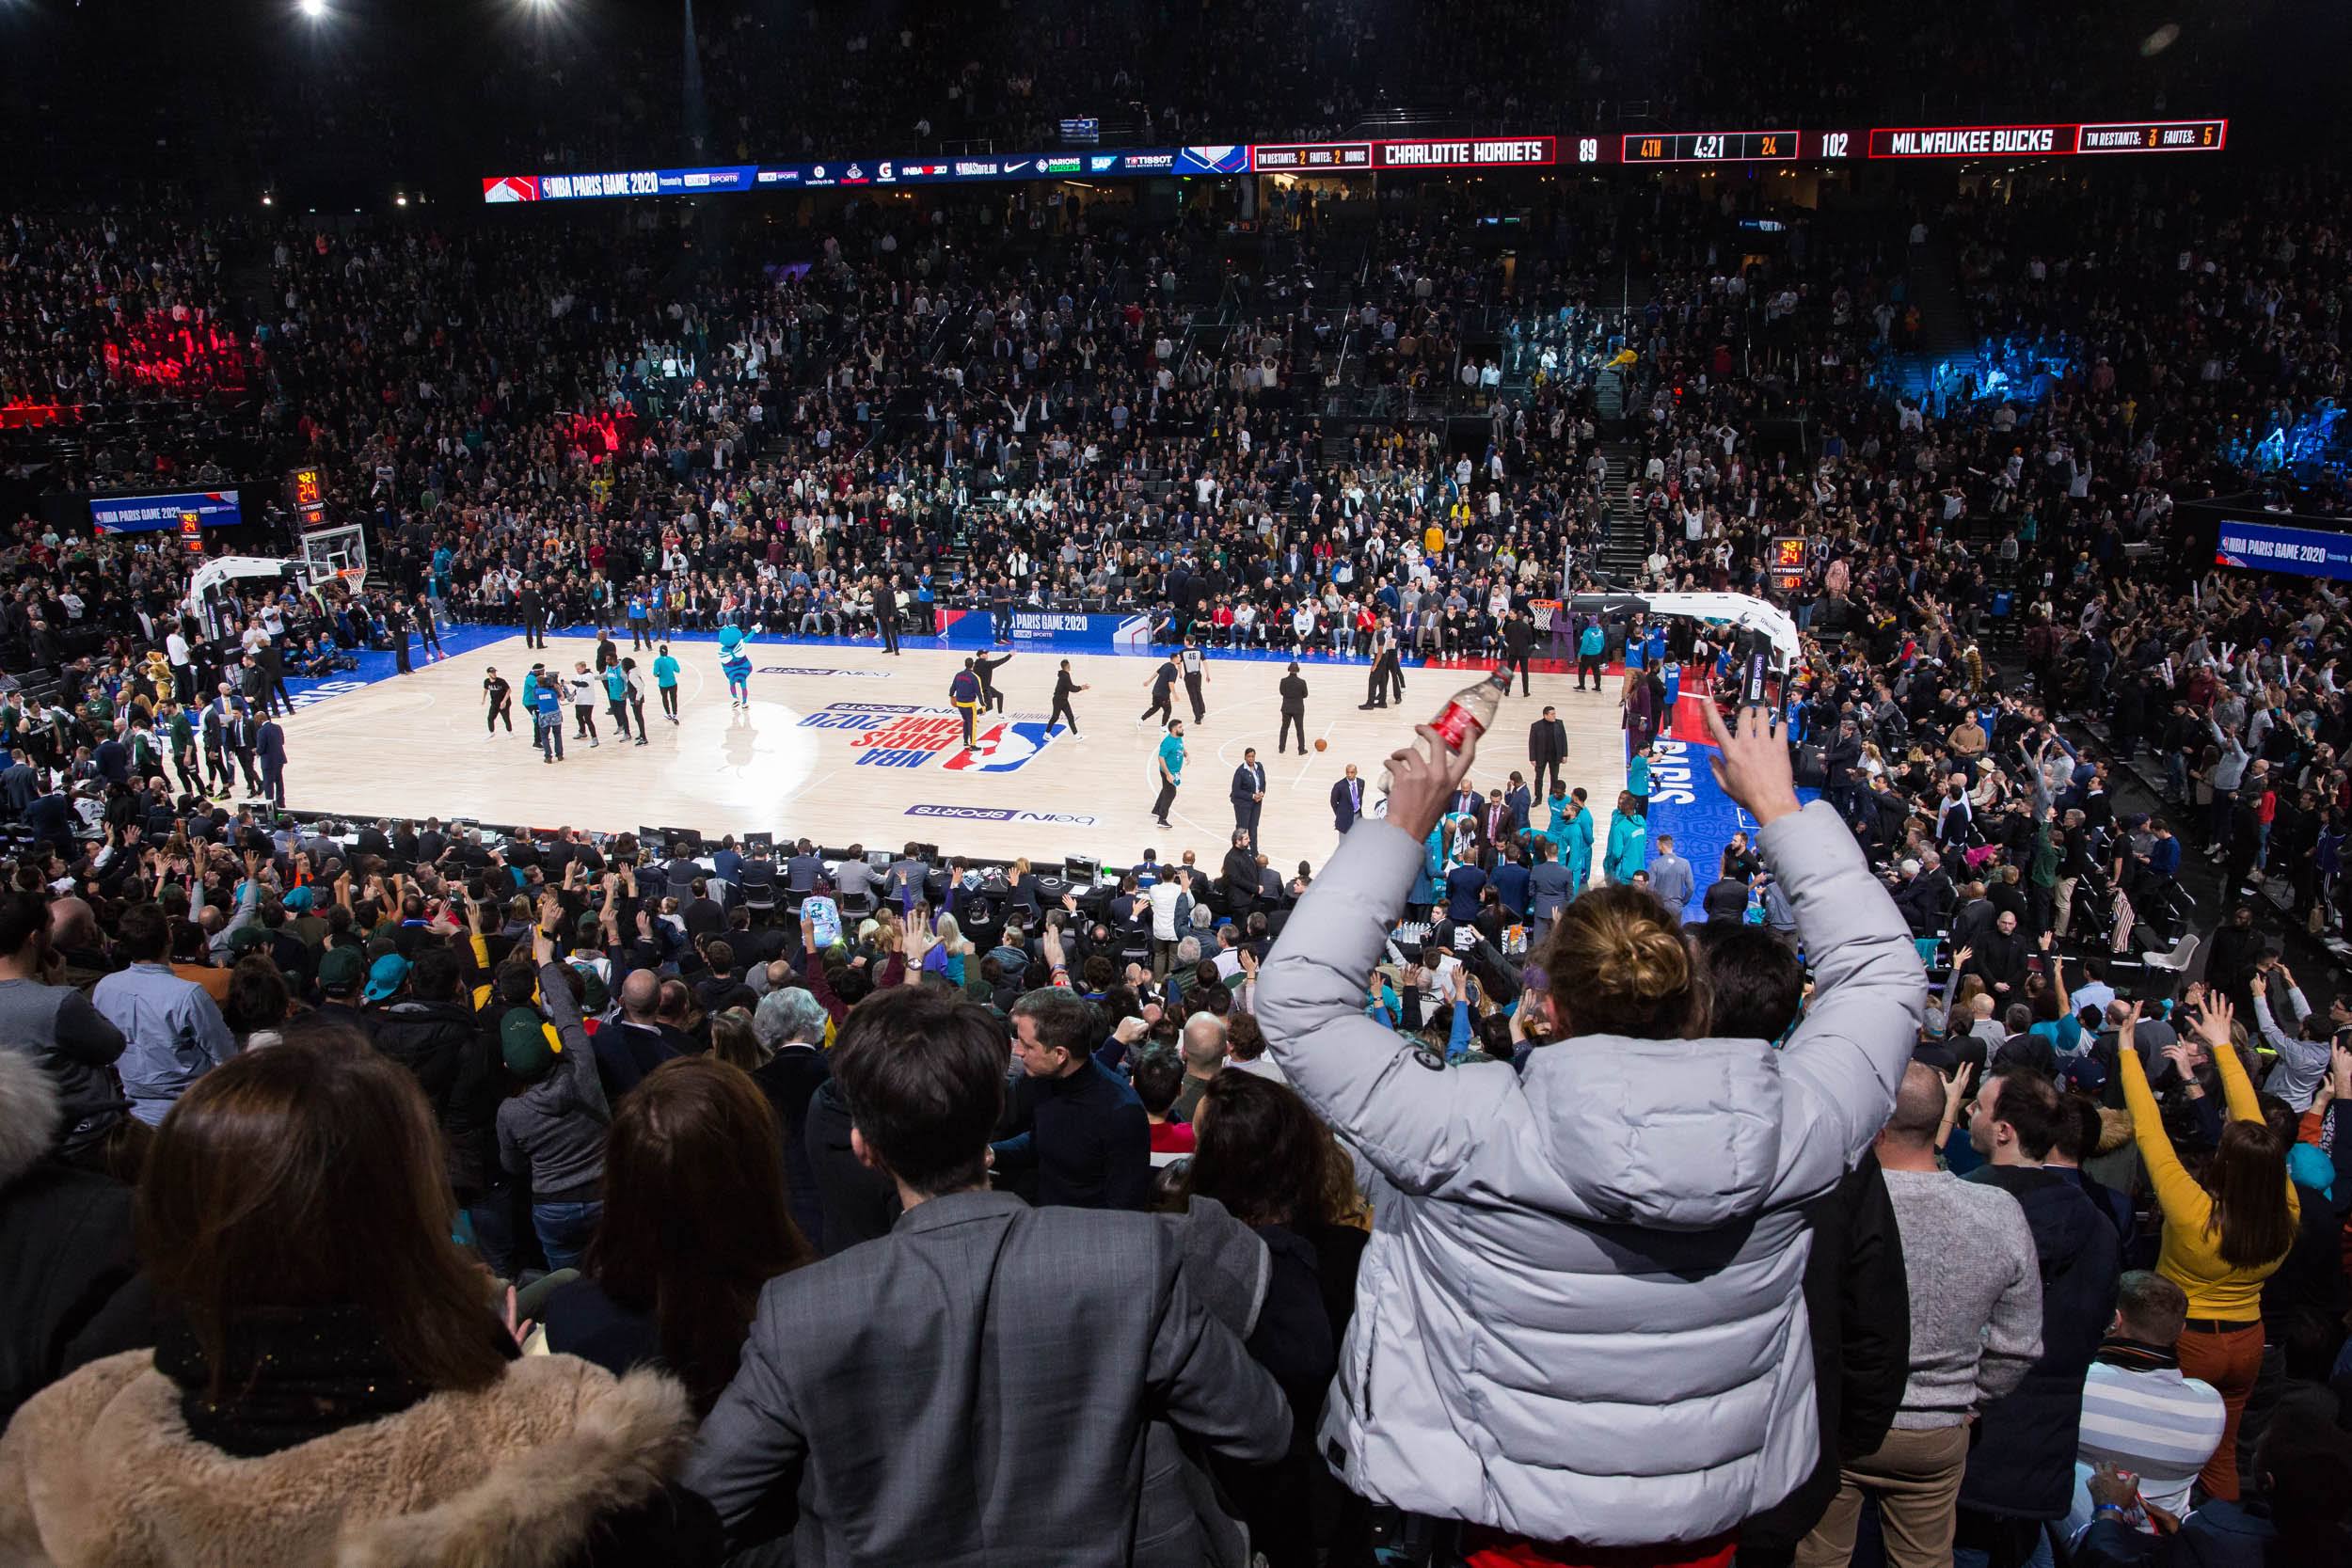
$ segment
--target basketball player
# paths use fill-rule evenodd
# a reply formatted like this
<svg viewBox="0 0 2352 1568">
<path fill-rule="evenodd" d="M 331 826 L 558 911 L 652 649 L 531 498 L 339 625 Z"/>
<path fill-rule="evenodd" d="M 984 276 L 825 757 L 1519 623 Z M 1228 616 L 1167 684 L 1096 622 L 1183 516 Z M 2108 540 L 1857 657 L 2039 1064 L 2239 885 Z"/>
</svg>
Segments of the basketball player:
<svg viewBox="0 0 2352 1568">
<path fill-rule="evenodd" d="M 1157 715 L 1164 721 L 1172 720 L 1172 693 L 1178 672 L 1174 660 L 1164 659 L 1154 672 L 1150 689 L 1151 704 L 1137 720 L 1138 727 L 1148 723 Z"/>
<path fill-rule="evenodd" d="M 975 659 L 966 657 L 962 668 L 952 677 L 949 696 L 951 705 L 957 711 L 961 721 L 963 752 L 968 752 L 974 749 L 976 718 L 983 694 L 981 684 L 974 669 Z"/>
<path fill-rule="evenodd" d="M 979 682 L 983 711 L 1004 711 L 1005 700 L 993 682 L 994 672 L 1014 656 L 1009 652 L 993 656 L 980 656 L 974 659 L 971 666 Z"/>
<path fill-rule="evenodd" d="M 1070 661 L 1064 658 L 1059 664 L 1049 720 L 1049 728 L 1066 718 L 1068 729 L 1073 739 L 1081 738 L 1070 701 L 1072 694 L 1091 689 L 1088 684 L 1075 683 L 1072 675 Z"/>
<path fill-rule="evenodd" d="M 486 733 L 494 735 L 502 717 L 509 734 L 513 733 L 511 687 L 494 667 L 488 667 L 484 684 L 487 703 Z"/>
</svg>

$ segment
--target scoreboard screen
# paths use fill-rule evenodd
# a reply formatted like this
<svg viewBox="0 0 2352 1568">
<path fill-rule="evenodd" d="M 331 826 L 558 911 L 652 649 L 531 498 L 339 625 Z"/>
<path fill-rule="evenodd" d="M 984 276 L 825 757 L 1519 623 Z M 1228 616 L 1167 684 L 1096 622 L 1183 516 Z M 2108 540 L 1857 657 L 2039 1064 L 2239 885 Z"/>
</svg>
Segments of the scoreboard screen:
<svg viewBox="0 0 2352 1568">
<path fill-rule="evenodd" d="M 299 529 L 305 531 L 315 531 L 326 523 L 323 471 L 315 467 L 302 467 L 290 470 L 287 479 L 287 495 Z"/>
<path fill-rule="evenodd" d="M 2226 145 L 2227 120 L 2208 120 L 2031 124 L 1965 127 L 1904 127 L 1873 129 L 1868 135 L 1868 155 L 1875 159 L 1925 159 L 1979 157 L 2033 158 L 2087 154 L 2118 154 L 2218 151 Z"/>
<path fill-rule="evenodd" d="M 1404 168 L 1496 167 L 1549 166 L 1556 162 L 1556 136 L 1539 136 L 1451 140 L 1386 140 L 1375 143 L 1375 166 L 1382 169 Z"/>
<path fill-rule="evenodd" d="M 2226 145 L 2227 122 L 2224 119 L 2201 120 L 2087 124 L 2079 127 L 2075 151 L 2080 154 L 2138 153 L 2185 151 L 2218 151 Z"/>
<path fill-rule="evenodd" d="M 1279 145 L 1259 144 L 1252 149 L 1254 168 L 1262 172 L 1366 172 L 1372 167 L 1373 149 L 1370 141 L 1343 143 Z"/>
<path fill-rule="evenodd" d="M 2162 154 L 2220 151 L 2227 144 L 2227 119 L 2204 119 L 1675 132 L 1581 133 L 1267 144 L 1222 144 L 1005 156 L 991 152 L 939 159 L 859 158 L 806 164 L 733 166 L 483 177 L 484 201 L 493 204 L 938 182 L 1048 180 L 1075 176 L 1131 179 L 1511 169 L 1591 168 L 1597 166 L 1836 165 L 1861 158 L 1891 160 L 1964 158 L 2024 160 L 2079 155 Z M 1064 135 L 1083 135 L 1084 121 L 1071 121 Z"/>
<path fill-rule="evenodd" d="M 1776 536 L 1770 542 L 1770 580 L 1777 590 L 1785 594 L 1794 594 L 1803 588 L 1806 574 L 1807 543 L 1804 536 Z"/>
<path fill-rule="evenodd" d="M 1801 155 L 1803 138 L 1799 131 L 1780 131 L 1627 135 L 1622 139 L 1622 161 L 1629 164 L 1793 161 Z"/>
</svg>

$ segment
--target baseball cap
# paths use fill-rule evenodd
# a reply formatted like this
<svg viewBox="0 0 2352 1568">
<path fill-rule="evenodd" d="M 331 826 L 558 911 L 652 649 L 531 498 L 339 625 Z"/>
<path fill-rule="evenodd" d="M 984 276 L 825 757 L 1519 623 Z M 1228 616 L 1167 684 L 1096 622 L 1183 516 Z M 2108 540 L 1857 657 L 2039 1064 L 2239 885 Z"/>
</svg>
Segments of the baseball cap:
<svg viewBox="0 0 2352 1568">
<path fill-rule="evenodd" d="M 606 982 L 596 969 L 582 962 L 572 966 L 582 977 L 584 983 L 580 1002 L 581 1011 L 591 1016 L 602 1013 L 610 1004 L 610 992 Z"/>
<path fill-rule="evenodd" d="M 230 934 L 227 943 L 228 950 L 234 954 L 241 954 L 262 944 L 266 935 L 259 927 L 246 926 Z"/>
<path fill-rule="evenodd" d="M 560 1035 L 532 1008 L 519 1006 L 509 1008 L 501 1022 L 500 1031 L 502 1058 L 510 1072 L 522 1079 L 534 1080 L 543 1076 L 555 1065 L 563 1049 Z"/>
<path fill-rule="evenodd" d="M 378 958 L 371 968 L 364 996 L 367 1001 L 385 1001 L 397 991 L 407 976 L 410 967 L 408 960 L 395 953 Z"/>
<path fill-rule="evenodd" d="M 359 951 L 353 947 L 344 946 L 328 949 L 320 958 L 316 973 L 321 990 L 331 991 L 348 990 L 359 983 L 365 972 L 365 962 Z"/>
<path fill-rule="evenodd" d="M 287 890 L 280 899 L 281 907 L 290 911 L 306 912 L 313 907 L 315 900 L 314 891 L 307 885 Z"/>
</svg>

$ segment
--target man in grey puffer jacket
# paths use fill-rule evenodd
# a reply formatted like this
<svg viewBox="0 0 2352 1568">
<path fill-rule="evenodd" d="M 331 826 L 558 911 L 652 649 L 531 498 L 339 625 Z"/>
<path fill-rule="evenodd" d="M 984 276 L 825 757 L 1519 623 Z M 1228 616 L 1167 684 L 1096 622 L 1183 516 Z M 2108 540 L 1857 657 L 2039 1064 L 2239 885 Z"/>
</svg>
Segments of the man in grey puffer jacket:
<svg viewBox="0 0 2352 1568">
<path fill-rule="evenodd" d="M 1449 1069 L 1364 1016 L 1364 985 L 1420 869 L 1422 840 L 1475 749 L 1449 754 L 1432 735 L 1394 758 L 1389 817 L 1357 823 L 1295 912 L 1260 974 L 1257 1008 L 1272 1055 L 1309 1101 L 1384 1180 L 1321 1446 L 1351 1488 L 1376 1501 L 1540 1541 L 1628 1546 L 1708 1540 L 1778 1501 L 1807 1477 L 1818 1445 L 1803 1277 L 1810 1242 L 1799 1205 L 1834 1185 L 1869 1146 L 1892 1104 L 1922 1018 L 1925 978 L 1907 928 L 1834 810 L 1797 806 L 1785 738 L 1752 711 L 1735 738 L 1715 723 L 1724 787 L 1758 820 L 1763 859 L 1790 896 L 1818 985 L 1807 1013 L 1784 1051 L 1753 1039 L 1649 1040 L 1591 1035 L 1534 1052 L 1522 1077 L 1502 1063 Z"/>
</svg>

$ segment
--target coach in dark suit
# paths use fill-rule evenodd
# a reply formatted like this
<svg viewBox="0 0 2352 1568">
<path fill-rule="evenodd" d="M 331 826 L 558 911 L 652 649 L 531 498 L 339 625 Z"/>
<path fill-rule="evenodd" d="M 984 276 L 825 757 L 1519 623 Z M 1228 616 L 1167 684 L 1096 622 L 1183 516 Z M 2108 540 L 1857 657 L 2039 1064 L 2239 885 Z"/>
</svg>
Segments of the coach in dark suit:
<svg viewBox="0 0 2352 1568">
<path fill-rule="evenodd" d="M 1355 764 L 1348 764 L 1343 778 L 1333 784 L 1329 797 L 1336 831 L 1343 835 L 1363 816 L 1364 786 Z"/>
<path fill-rule="evenodd" d="M 1529 756 L 1533 770 L 1534 796 L 1536 800 L 1546 800 L 1558 791 L 1561 781 L 1561 766 L 1566 755 L 1567 745 L 1564 723 L 1557 716 L 1553 705 L 1543 707 L 1541 717 L 1530 725 Z M 1547 768 L 1551 782 L 1549 789 L 1545 784 Z"/>
<path fill-rule="evenodd" d="M 257 748 L 263 792 L 270 800 L 281 809 L 285 806 L 284 769 L 286 759 L 285 738 L 282 727 L 274 717 L 262 721 L 257 733 Z"/>
<path fill-rule="evenodd" d="M 258 728 L 248 712 L 240 712 L 230 722 L 228 734 L 228 744 L 243 769 L 248 792 L 257 796 L 263 792 L 257 766 L 257 753 L 259 743 Z"/>
<path fill-rule="evenodd" d="M 1244 761 L 1236 768 L 1232 780 L 1229 794 L 1234 816 L 1236 829 L 1251 832 L 1254 840 L 1262 809 L 1266 782 L 1265 771 L 1253 748 L 1246 748 Z"/>
<path fill-rule="evenodd" d="M 1292 1423 L 1283 1393 L 1242 1346 L 1266 1256 L 1253 1234 L 1205 1204 L 1184 1216 L 1029 1207 L 989 1187 L 985 1153 L 1006 1093 L 1003 1026 L 980 1007 L 933 990 L 898 988 L 862 1004 L 844 1027 L 832 1067 L 851 1114 L 857 1158 L 891 1176 L 904 1212 L 886 1237 L 769 1282 L 734 1379 L 705 1423 L 679 1481 L 713 1506 L 734 1546 L 753 1544 L 792 1516 L 797 1561 L 1200 1563 L 1211 1527 L 1186 1493 L 1168 1422 L 1205 1448 L 1245 1464 L 1267 1464 L 1285 1454 Z"/>
</svg>

